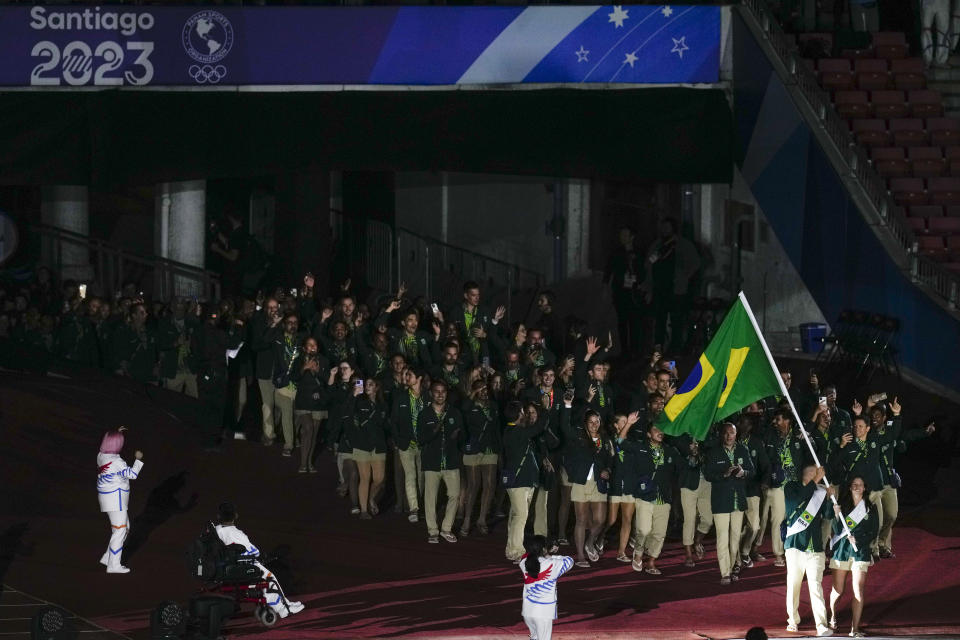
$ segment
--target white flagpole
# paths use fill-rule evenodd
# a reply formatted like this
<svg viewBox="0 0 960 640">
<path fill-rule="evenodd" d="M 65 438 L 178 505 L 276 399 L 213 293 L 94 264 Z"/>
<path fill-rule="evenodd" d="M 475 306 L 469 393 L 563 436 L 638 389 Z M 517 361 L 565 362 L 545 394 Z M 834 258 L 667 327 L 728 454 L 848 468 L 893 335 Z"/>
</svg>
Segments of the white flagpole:
<svg viewBox="0 0 960 640">
<path fill-rule="evenodd" d="M 784 383 L 781 375 L 751 309 L 744 293 L 740 291 L 738 295 L 751 322 L 754 330 L 766 355 L 769 364 L 775 376 L 784 397 L 788 403 L 798 427 L 806 443 L 815 463 L 818 467 L 822 466 L 804 427 L 804 422 L 800 417 L 792 399 Z M 849 536 L 851 532 L 845 518 L 841 518 L 845 534 Z M 824 475 L 824 483 L 829 486 L 829 479 Z M 838 504 L 835 496 L 831 496 L 832 503 Z M 857 550 L 855 541 L 852 546 Z"/>
</svg>

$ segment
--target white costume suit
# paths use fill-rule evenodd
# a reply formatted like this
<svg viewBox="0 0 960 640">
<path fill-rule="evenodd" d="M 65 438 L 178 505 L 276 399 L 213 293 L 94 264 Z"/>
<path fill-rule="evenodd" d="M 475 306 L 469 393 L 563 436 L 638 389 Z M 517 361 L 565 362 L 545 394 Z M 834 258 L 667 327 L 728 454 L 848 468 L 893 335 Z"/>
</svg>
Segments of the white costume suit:
<svg viewBox="0 0 960 640">
<path fill-rule="evenodd" d="M 101 564 L 106 565 L 108 571 L 115 572 L 121 569 L 121 557 L 124 543 L 129 533 L 128 505 L 130 489 L 130 479 L 136 479 L 144 463 L 138 459 L 130 468 L 118 454 L 99 453 L 97 459 L 98 470 L 97 486 L 100 510 L 108 515 L 111 525 L 111 535 L 107 550 L 101 558 Z"/>
<path fill-rule="evenodd" d="M 281 617 L 285 617 L 289 614 L 301 611 L 304 607 L 301 602 L 288 601 L 279 584 L 273 576 L 272 572 L 259 562 L 255 560 L 254 564 L 261 570 L 262 577 L 271 581 L 276 589 L 264 589 L 263 594 L 267 604 Z M 260 557 L 260 551 L 250 540 L 246 534 L 234 525 L 216 525 L 217 535 L 225 545 L 238 544 L 245 548 L 244 556 L 251 557 Z"/>
<path fill-rule="evenodd" d="M 573 566 L 574 562 L 570 556 L 548 556 L 539 558 L 540 574 L 533 577 L 526 572 L 526 553 L 519 563 L 524 578 L 522 612 L 523 618 L 529 629 L 531 640 L 550 640 L 552 635 L 552 625 L 557 616 L 557 580 Z"/>
</svg>

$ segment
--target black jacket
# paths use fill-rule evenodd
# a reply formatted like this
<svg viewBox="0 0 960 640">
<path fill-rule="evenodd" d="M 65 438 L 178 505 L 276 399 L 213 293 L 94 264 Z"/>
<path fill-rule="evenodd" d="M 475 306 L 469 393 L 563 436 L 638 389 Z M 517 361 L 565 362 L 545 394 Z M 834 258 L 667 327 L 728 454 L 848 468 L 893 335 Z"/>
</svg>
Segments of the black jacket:
<svg viewBox="0 0 960 640">
<path fill-rule="evenodd" d="M 330 389 L 327 383 L 329 376 L 329 365 L 324 357 L 318 353 L 315 357 L 319 363 L 317 372 L 302 369 L 308 356 L 304 353 L 300 353 L 293 365 L 290 376 L 297 387 L 297 392 L 294 404 L 294 410 L 319 411 L 327 409 L 330 399 Z"/>
<path fill-rule="evenodd" d="M 263 310 L 254 314 L 249 325 L 249 337 L 254 359 L 254 369 L 256 377 L 260 380 L 272 380 L 275 361 L 274 346 L 277 336 L 283 334 L 282 324 L 270 328 L 267 313 Z"/>
<path fill-rule="evenodd" d="M 468 401 L 464 407 L 463 415 L 467 431 L 467 437 L 465 442 L 464 453 L 471 454 L 480 454 L 488 452 L 500 454 L 502 446 L 500 434 L 500 415 L 496 402 L 490 401 L 485 409 L 473 401 Z"/>
<path fill-rule="evenodd" d="M 412 443 L 417 444 L 419 429 L 422 424 L 423 411 L 427 408 L 429 401 L 425 393 L 415 400 L 422 405 L 416 424 L 414 424 L 410 406 L 411 397 L 408 389 L 404 388 L 395 391 L 393 395 L 393 402 L 390 414 L 390 428 L 393 439 L 398 449 L 406 451 Z"/>
<path fill-rule="evenodd" d="M 581 425 L 585 411 L 583 407 L 575 411 L 569 410 L 565 407 L 560 410 L 561 425 L 564 441 L 563 465 L 566 470 L 569 481 L 576 484 L 586 484 L 591 467 L 593 467 L 593 479 L 597 480 L 603 471 L 611 472 L 613 457 L 613 448 L 611 440 L 600 431 L 599 440 L 594 442 Z M 572 418 L 571 413 L 575 414 Z"/>
<path fill-rule="evenodd" d="M 724 475 L 731 464 L 728 454 L 722 444 L 710 448 L 705 455 L 704 474 L 707 480 L 711 482 L 711 506 L 713 513 L 730 513 L 734 511 L 746 511 L 746 484 L 756 473 L 749 449 L 740 442 L 734 444 L 733 455 L 734 463 L 742 466 L 744 473 L 743 477 L 738 478 L 733 475 Z"/>
<path fill-rule="evenodd" d="M 547 422 L 543 420 L 539 420 L 531 425 L 517 425 L 508 423 L 504 428 L 502 437 L 504 454 L 503 469 L 505 473 L 515 474 L 516 479 L 511 488 L 528 487 L 536 487 L 540 480 L 540 464 L 538 456 L 538 445 L 535 438 L 545 429 Z"/>
<path fill-rule="evenodd" d="M 379 403 L 374 403 L 365 395 L 351 397 L 344 405 L 340 413 L 337 428 L 331 433 L 332 437 L 346 443 L 352 450 L 357 449 L 369 452 L 386 453 L 386 438 L 388 427 L 386 407 Z M 341 439 L 341 430 L 344 432 Z"/>
<path fill-rule="evenodd" d="M 438 416 L 432 404 L 428 404 L 419 416 L 418 427 L 418 441 L 421 448 L 421 463 L 424 471 L 442 471 L 459 469 L 462 465 L 463 443 L 466 437 L 466 430 L 462 415 L 459 410 L 448 404 L 442 414 Z"/>
</svg>

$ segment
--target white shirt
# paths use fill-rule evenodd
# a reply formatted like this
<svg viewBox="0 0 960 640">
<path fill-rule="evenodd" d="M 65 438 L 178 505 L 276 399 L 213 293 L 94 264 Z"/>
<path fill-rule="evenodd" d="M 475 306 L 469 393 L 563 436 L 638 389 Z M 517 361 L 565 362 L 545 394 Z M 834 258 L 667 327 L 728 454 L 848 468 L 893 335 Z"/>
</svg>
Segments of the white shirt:
<svg viewBox="0 0 960 640">
<path fill-rule="evenodd" d="M 573 566 L 574 562 L 572 558 L 567 556 L 548 556 L 539 558 L 540 571 L 538 576 L 531 576 L 527 574 L 525 558 L 525 554 L 519 564 L 524 578 L 522 612 L 522 617 L 557 619 L 557 580 Z"/>
<path fill-rule="evenodd" d="M 130 488 L 129 479 L 136 479 L 144 463 L 137 459 L 131 468 L 118 454 L 111 454 L 99 453 L 97 457 L 98 473 L 97 483 L 98 495 L 101 512 L 127 511 Z"/>
<path fill-rule="evenodd" d="M 217 533 L 224 545 L 239 544 L 243 546 L 246 550 L 243 555 L 256 557 L 260 555 L 260 551 L 249 539 L 245 533 L 234 525 L 216 525 Z"/>
</svg>

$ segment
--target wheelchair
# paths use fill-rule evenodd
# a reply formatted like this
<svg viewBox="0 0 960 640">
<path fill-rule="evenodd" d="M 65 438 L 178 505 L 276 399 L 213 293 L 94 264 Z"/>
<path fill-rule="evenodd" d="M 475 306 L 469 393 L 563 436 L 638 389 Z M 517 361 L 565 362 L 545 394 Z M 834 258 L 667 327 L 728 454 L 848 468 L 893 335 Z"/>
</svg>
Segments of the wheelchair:
<svg viewBox="0 0 960 640">
<path fill-rule="evenodd" d="M 191 574 L 202 582 L 200 593 L 194 600 L 210 600 L 209 596 L 233 600 L 233 613 L 239 613 L 242 604 L 254 603 L 254 616 L 263 626 L 272 627 L 280 617 L 268 604 L 263 591 L 275 593 L 286 600 L 275 577 L 265 578 L 256 563 L 265 559 L 244 556 L 245 548 L 239 544 L 225 545 L 218 537 L 214 523 L 208 522 L 199 538 L 192 543 L 187 553 L 188 565 Z"/>
</svg>

